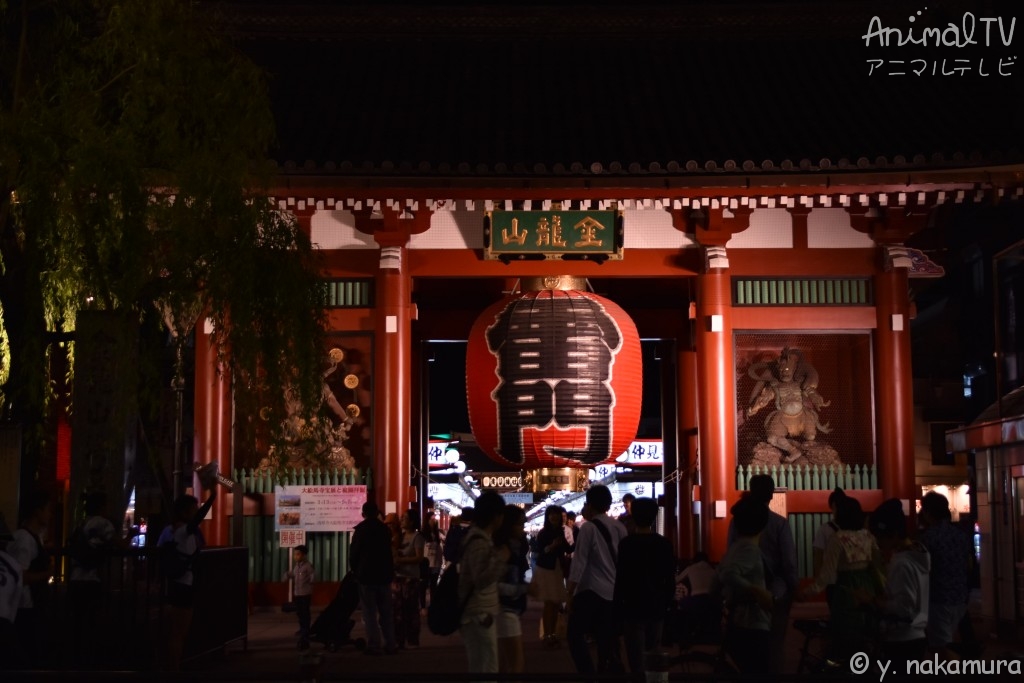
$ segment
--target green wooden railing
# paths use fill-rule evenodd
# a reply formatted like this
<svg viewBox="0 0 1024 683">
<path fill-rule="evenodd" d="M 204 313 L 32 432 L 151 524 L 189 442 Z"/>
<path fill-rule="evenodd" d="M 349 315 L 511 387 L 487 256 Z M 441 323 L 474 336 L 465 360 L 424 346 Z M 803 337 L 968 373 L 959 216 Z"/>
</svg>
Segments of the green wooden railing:
<svg viewBox="0 0 1024 683">
<path fill-rule="evenodd" d="M 863 306 L 873 305 L 873 293 L 871 280 L 867 278 L 825 278 L 803 279 L 771 278 L 733 278 L 733 304 L 739 306 Z"/>
<path fill-rule="evenodd" d="M 280 581 L 287 570 L 289 549 L 280 547 L 273 515 L 245 516 L 243 522 L 243 544 L 249 548 L 249 582 Z M 235 481 L 241 483 L 244 493 L 251 494 L 273 493 L 276 486 L 301 485 L 330 485 L 361 484 L 372 485 L 370 470 L 309 469 L 291 470 L 241 470 L 234 471 Z M 306 534 L 310 562 L 315 566 L 318 581 L 340 581 L 347 571 L 350 532 L 322 532 Z"/>
<path fill-rule="evenodd" d="M 373 307 L 373 299 L 374 281 L 370 279 L 340 279 L 324 281 L 323 285 L 325 292 L 327 306 L 333 308 L 360 308 Z"/>
<path fill-rule="evenodd" d="M 242 484 L 244 493 L 273 493 L 276 486 L 299 485 L 331 485 L 364 484 L 372 488 L 371 472 L 369 468 L 362 470 L 357 469 L 345 470 L 334 468 L 295 468 L 275 470 L 239 469 L 234 470 L 234 480 Z"/>
<path fill-rule="evenodd" d="M 831 513 L 789 513 L 787 517 L 794 539 L 797 551 L 798 567 L 800 578 L 813 577 L 813 541 L 818 528 L 829 521 L 831 517 Z"/>
<path fill-rule="evenodd" d="M 747 490 L 751 476 L 768 474 L 772 476 L 777 486 L 791 490 L 832 490 L 836 487 L 853 490 L 873 490 L 878 488 L 876 465 L 821 465 L 794 463 L 767 466 L 755 464 L 737 466 L 736 483 L 737 490 Z"/>
</svg>

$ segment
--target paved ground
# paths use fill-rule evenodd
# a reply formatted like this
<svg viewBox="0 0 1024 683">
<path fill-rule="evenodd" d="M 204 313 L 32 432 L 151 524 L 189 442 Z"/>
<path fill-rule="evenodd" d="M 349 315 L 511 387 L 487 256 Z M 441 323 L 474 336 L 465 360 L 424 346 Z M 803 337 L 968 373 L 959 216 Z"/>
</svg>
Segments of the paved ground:
<svg viewBox="0 0 1024 683">
<path fill-rule="evenodd" d="M 34 672 L 30 675 L 13 672 L 0 673 L 2 683 L 50 681 L 84 683 L 179 681 L 225 682 L 342 681 L 375 683 L 387 681 L 410 683 L 421 681 L 434 683 L 466 681 L 466 658 L 460 636 L 439 637 L 430 633 L 424 621 L 420 647 L 401 651 L 393 656 L 367 656 L 350 644 L 331 653 L 319 642 L 304 654 L 297 650 L 297 621 L 294 614 L 285 614 L 277 608 L 256 611 L 249 619 L 247 648 L 235 643 L 216 655 L 188 662 L 186 671 L 179 673 L 94 671 L 90 672 L 56 671 Z M 554 650 L 543 648 L 539 638 L 540 605 L 532 602 L 523 620 L 526 675 L 492 678 L 505 681 L 579 681 L 565 646 Z M 985 644 L 984 660 L 1021 659 L 1024 643 L 1020 635 L 996 639 L 982 622 L 976 622 L 978 634 Z M 787 671 L 795 671 L 804 639 L 799 632 L 791 628 L 787 637 L 785 657 Z M 826 610 L 824 603 L 798 603 L 792 608 L 792 620 L 824 617 Z M 671 680 L 714 680 L 707 677 L 686 676 L 681 670 L 672 669 Z M 1023 680 L 1020 676 L 987 677 L 969 676 L 968 680 Z M 365 634 L 358 611 L 352 638 L 360 638 Z M 787 677 L 787 681 L 821 681 L 821 676 Z M 899 683 L 899 677 L 890 674 L 884 678 L 885 683 Z M 874 676 L 863 680 L 880 681 L 875 671 Z"/>
<path fill-rule="evenodd" d="M 438 637 L 430 633 L 424 622 L 420 648 L 404 650 L 392 656 L 365 656 L 351 644 L 331 653 L 321 644 L 314 644 L 309 653 L 322 657 L 321 679 L 354 681 L 448 681 L 466 672 L 466 659 L 460 636 Z M 250 619 L 248 647 L 244 651 L 240 646 L 231 648 L 222 656 L 192 663 L 191 670 L 197 679 L 205 681 L 230 680 L 264 680 L 268 681 L 311 680 L 310 675 L 302 676 L 303 656 L 298 652 L 295 634 L 297 627 L 295 616 L 275 610 L 257 611 Z M 522 680 L 573 680 L 574 669 L 566 647 L 551 651 L 543 647 L 538 637 L 540 610 L 538 604 L 532 603 L 523 621 L 527 676 L 518 678 Z M 979 634 L 986 642 L 985 658 L 998 658 L 1024 649 L 1021 642 L 994 639 L 979 623 Z M 789 672 L 796 669 L 803 636 L 791 628 L 787 640 L 786 661 Z M 825 614 L 825 606 L 821 603 L 795 604 L 791 615 L 793 619 L 816 618 Z M 353 637 L 363 637 L 363 628 L 357 611 Z"/>
</svg>

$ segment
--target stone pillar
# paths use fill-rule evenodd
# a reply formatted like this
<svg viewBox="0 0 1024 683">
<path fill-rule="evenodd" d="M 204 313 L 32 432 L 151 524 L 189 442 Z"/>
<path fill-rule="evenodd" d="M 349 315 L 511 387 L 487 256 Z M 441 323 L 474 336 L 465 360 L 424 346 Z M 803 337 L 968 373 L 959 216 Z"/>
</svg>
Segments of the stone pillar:
<svg viewBox="0 0 1024 683">
<path fill-rule="evenodd" d="M 874 365 L 878 442 L 879 482 L 885 498 L 898 498 L 911 501 L 910 510 L 914 510 L 913 501 L 919 494 L 915 486 L 914 436 L 913 423 L 913 391 L 910 338 L 910 303 L 908 293 L 908 267 L 912 264 L 900 247 L 884 247 L 885 270 L 874 277 L 877 328 L 874 337 Z"/>
</svg>

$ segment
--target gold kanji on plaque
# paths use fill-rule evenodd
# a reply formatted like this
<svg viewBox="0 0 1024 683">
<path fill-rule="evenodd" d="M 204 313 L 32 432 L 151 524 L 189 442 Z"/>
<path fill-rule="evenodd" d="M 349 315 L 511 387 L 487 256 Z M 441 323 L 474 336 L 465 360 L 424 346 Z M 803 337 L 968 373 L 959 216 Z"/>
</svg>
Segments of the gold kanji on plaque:
<svg viewBox="0 0 1024 683">
<path fill-rule="evenodd" d="M 562 247 L 566 245 L 562 235 L 561 216 L 553 216 L 550 223 L 547 218 L 542 218 L 538 221 L 536 246 L 553 246 Z"/>
<path fill-rule="evenodd" d="M 502 229 L 502 234 L 503 244 L 507 245 L 514 242 L 520 245 L 524 245 L 528 235 L 528 231 L 519 232 L 519 219 L 513 218 L 511 222 L 511 232 L 507 229 Z"/>
<path fill-rule="evenodd" d="M 590 247 L 588 246 L 601 247 L 604 241 L 596 238 L 596 232 L 599 230 L 604 230 L 605 226 L 598 221 L 588 216 L 573 226 L 575 229 L 580 231 L 580 240 L 573 244 L 577 247 Z"/>
</svg>

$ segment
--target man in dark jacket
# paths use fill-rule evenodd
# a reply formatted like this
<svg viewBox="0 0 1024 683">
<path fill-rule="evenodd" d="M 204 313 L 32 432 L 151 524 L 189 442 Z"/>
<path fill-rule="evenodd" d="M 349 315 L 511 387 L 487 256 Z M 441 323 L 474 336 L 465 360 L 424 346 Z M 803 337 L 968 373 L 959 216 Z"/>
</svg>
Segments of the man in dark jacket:
<svg viewBox="0 0 1024 683">
<path fill-rule="evenodd" d="M 379 519 L 379 508 L 375 502 L 369 501 L 362 506 L 363 521 L 355 527 L 349 550 L 350 567 L 358 582 L 364 622 L 368 642 L 363 654 L 372 655 L 397 652 L 394 629 L 391 584 L 394 574 L 394 566 L 390 529 Z M 384 649 L 380 648 L 383 630 Z"/>
<path fill-rule="evenodd" d="M 787 519 L 773 511 L 769 511 L 768 524 L 759 535 L 759 546 L 763 556 L 766 585 L 774 600 L 771 634 L 771 660 L 766 663 L 766 671 L 775 674 L 782 673 L 783 656 L 791 606 L 798 586 L 797 555 L 793 535 Z M 775 481 L 770 475 L 756 475 L 750 478 L 748 496 L 757 503 L 769 507 L 775 493 Z M 730 546 L 739 537 L 731 521 L 727 538 Z"/>
</svg>

